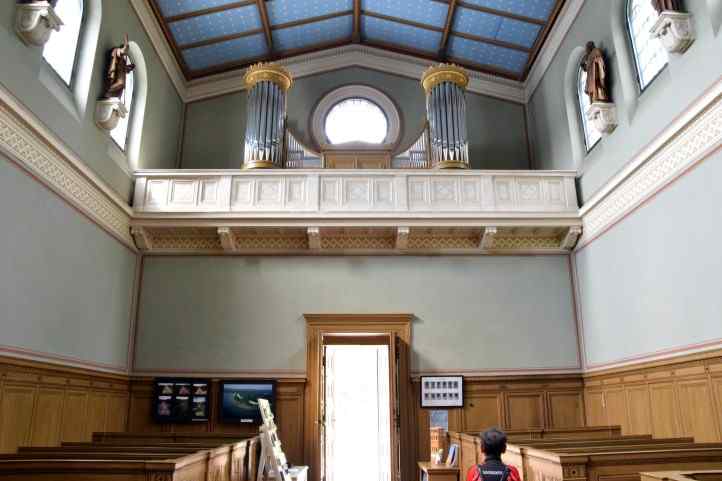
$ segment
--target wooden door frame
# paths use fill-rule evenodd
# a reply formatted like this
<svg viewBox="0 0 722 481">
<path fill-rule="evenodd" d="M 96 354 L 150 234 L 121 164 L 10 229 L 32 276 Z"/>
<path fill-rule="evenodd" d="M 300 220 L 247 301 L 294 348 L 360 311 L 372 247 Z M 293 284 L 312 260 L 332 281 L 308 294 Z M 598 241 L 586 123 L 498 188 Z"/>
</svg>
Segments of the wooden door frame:
<svg viewBox="0 0 722 481">
<path fill-rule="evenodd" d="M 320 463 L 320 428 L 321 370 L 323 342 L 324 334 L 345 333 L 366 333 L 395 334 L 401 341 L 399 352 L 399 378 L 400 434 L 401 456 L 400 463 L 402 480 L 411 480 L 415 472 L 415 441 L 413 427 L 415 407 L 410 375 L 409 356 L 411 341 L 411 324 L 414 318 L 413 314 L 303 314 L 306 320 L 307 382 L 305 388 L 304 444 L 305 462 L 310 468 L 310 481 L 320 481 L 321 477 L 318 467 Z"/>
</svg>

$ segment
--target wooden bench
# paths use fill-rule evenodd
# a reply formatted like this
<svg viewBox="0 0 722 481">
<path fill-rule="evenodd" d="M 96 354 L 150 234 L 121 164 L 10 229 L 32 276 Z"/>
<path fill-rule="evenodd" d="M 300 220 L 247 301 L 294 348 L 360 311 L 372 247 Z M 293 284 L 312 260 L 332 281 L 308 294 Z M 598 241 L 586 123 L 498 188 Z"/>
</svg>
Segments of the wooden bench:
<svg viewBox="0 0 722 481">
<path fill-rule="evenodd" d="M 92 436 L 92 443 L 98 443 L 109 444 L 116 443 L 121 444 L 140 441 L 144 444 L 151 443 L 197 443 L 201 442 L 210 443 L 215 443 L 216 446 L 223 444 L 232 444 L 252 437 L 238 433 L 144 433 L 122 432 L 95 432 Z"/>
<path fill-rule="evenodd" d="M 73 478 L 91 481 L 106 479 L 113 481 L 144 480 L 149 479 L 166 480 L 181 479 L 185 481 L 251 481 L 257 467 L 257 437 L 230 444 L 208 446 L 207 439 L 200 443 L 181 442 L 177 443 L 166 443 L 162 446 L 155 446 L 151 443 L 138 445 L 137 437 L 133 439 L 128 437 L 124 443 L 66 443 L 58 447 L 21 447 L 16 454 L 0 456 L 0 479 L 7 479 L 52 481 Z M 148 439 L 141 437 L 144 442 Z"/>
<path fill-rule="evenodd" d="M 651 439 L 651 435 L 635 436 L 621 436 L 621 426 L 599 426 L 597 427 L 558 429 L 546 429 L 512 430 L 507 432 L 510 442 L 524 443 L 528 441 L 573 440 L 582 441 L 612 439 Z M 471 466 L 484 462 L 480 443 L 479 432 L 463 433 L 448 431 L 449 444 L 457 444 L 459 448 L 459 457 L 460 476 L 463 480 Z"/>
<path fill-rule="evenodd" d="M 698 471 L 676 471 L 648 472 L 640 473 L 642 481 L 722 481 L 722 470 L 700 470 Z"/>
<path fill-rule="evenodd" d="M 647 471 L 679 469 L 709 469 L 722 468 L 722 443 L 697 444 L 688 442 L 677 443 L 660 440 L 652 440 L 647 442 L 623 445 L 560 447 L 547 447 L 540 449 L 535 447 L 511 445 L 508 450 L 509 455 L 505 457 L 505 461 L 519 469 L 524 481 L 598 481 L 612 479 L 616 481 L 640 481 L 640 472 Z M 513 455 L 515 451 L 520 455 L 521 461 Z"/>
</svg>

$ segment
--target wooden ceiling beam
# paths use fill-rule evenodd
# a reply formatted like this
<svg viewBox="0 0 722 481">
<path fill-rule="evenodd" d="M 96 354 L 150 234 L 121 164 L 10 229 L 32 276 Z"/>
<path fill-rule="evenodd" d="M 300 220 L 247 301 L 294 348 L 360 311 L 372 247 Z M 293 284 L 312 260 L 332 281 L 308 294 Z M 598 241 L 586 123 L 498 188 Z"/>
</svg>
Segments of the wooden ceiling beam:
<svg viewBox="0 0 722 481">
<path fill-rule="evenodd" d="M 273 52 L 273 41 L 270 24 L 265 3 L 265 0 L 256 0 L 256 5 L 257 5 L 263 28 L 264 34 L 265 34 L 266 42 L 269 52 Z"/>
<path fill-rule="evenodd" d="M 186 44 L 179 45 L 179 50 L 184 50 L 211 45 L 228 41 L 249 36 L 259 34 L 261 34 L 265 31 L 262 29 L 255 29 L 249 31 L 226 35 L 218 37 L 215 37 L 199 41 Z"/>
<path fill-rule="evenodd" d="M 361 40 L 361 11 L 360 6 L 361 0 L 354 0 L 354 4 L 353 13 L 354 17 L 353 26 L 353 34 L 352 36 L 354 43 L 359 43 Z"/>
<path fill-rule="evenodd" d="M 339 17 L 344 16 L 353 15 L 353 10 L 346 10 L 315 17 L 310 17 L 308 18 L 271 26 L 271 30 L 276 30 L 294 27 L 322 21 Z"/>
<path fill-rule="evenodd" d="M 496 9 L 468 3 L 462 0 L 456 2 L 457 6 L 480 12 L 494 15 L 537 25 L 544 26 L 547 22 L 544 20 L 517 14 Z M 453 0 L 432 0 L 441 3 L 448 4 Z"/>
<path fill-rule="evenodd" d="M 441 62 L 445 60 L 449 36 L 453 23 L 454 16 L 457 3 L 457 0 L 450 0 L 448 8 L 445 26 L 443 32 L 442 37 L 439 48 L 439 58 Z"/>
<path fill-rule="evenodd" d="M 245 0 L 215 7 L 208 8 L 201 10 L 192 11 L 168 17 L 164 17 L 164 19 L 167 23 L 171 23 L 192 18 L 211 14 L 242 7 L 256 4 L 256 0 Z"/>
</svg>

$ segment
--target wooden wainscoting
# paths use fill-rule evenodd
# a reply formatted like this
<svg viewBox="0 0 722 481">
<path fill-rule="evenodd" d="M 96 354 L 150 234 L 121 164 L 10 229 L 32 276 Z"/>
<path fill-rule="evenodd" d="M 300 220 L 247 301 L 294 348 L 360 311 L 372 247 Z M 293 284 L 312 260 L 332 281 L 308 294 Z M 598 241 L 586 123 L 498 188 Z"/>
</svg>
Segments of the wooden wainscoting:
<svg viewBox="0 0 722 481">
<path fill-rule="evenodd" d="M 569 375 L 557 376 L 538 375 L 532 376 L 501 378 L 493 378 L 469 377 L 465 378 L 464 409 L 449 410 L 449 430 L 461 432 L 479 432 L 490 427 L 499 427 L 505 429 L 561 428 L 584 426 L 583 381 L 581 375 Z M 418 417 L 417 452 L 420 460 L 429 460 L 429 412 L 424 409 L 418 409 Z M 420 379 L 416 378 L 413 383 L 417 404 L 419 399 Z"/>
<path fill-rule="evenodd" d="M 722 441 L 722 350 L 708 353 L 686 356 L 672 360 L 654 362 L 585 375 L 585 392 L 586 418 L 588 425 L 621 425 L 624 434 L 651 434 L 656 437 L 674 437 L 693 436 L 697 442 Z"/>
<path fill-rule="evenodd" d="M 53 446 L 65 441 L 90 441 L 93 431 L 125 431 L 128 403 L 128 381 L 126 376 L 107 374 L 76 368 L 63 367 L 39 362 L 0 357 L 0 453 L 11 453 L 21 446 Z"/>
<path fill-rule="evenodd" d="M 206 422 L 179 424 L 157 424 L 152 417 L 153 395 L 153 379 L 145 377 L 131 379 L 128 428 L 129 432 L 191 432 L 242 433 L 250 436 L 258 434 L 258 427 L 254 425 L 224 424 L 219 419 L 220 383 L 218 379 L 211 379 L 210 421 Z M 303 433 L 304 417 L 304 393 L 306 381 L 302 379 L 280 379 L 277 384 L 275 416 L 284 451 L 291 463 L 302 464 L 304 457 Z"/>
</svg>

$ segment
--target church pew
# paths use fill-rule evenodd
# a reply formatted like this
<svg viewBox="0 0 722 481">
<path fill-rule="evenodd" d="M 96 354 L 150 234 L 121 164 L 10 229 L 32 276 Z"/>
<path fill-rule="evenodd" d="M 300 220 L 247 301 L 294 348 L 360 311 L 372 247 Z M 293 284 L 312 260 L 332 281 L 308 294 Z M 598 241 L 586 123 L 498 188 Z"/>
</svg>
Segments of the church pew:
<svg viewBox="0 0 722 481">
<path fill-rule="evenodd" d="M 722 470 L 698 470 L 696 471 L 674 471 L 648 472 L 640 473 L 641 481 L 722 481 Z"/>
<path fill-rule="evenodd" d="M 145 481 L 149 480 L 166 481 L 178 480 L 191 481 L 225 480 L 230 478 L 222 473 L 209 471 L 209 466 L 217 467 L 211 462 L 208 450 L 174 459 L 162 460 L 68 459 L 47 459 L 37 458 L 15 459 L 0 459 L 0 478 L 4 481 L 58 481 L 71 479 L 86 481 Z"/>
<path fill-rule="evenodd" d="M 554 429 L 542 429 L 512 430 L 506 431 L 509 441 L 522 444 L 526 441 L 563 440 L 591 440 L 618 439 L 623 438 L 620 426 L 593 426 L 589 427 Z M 457 444 L 459 448 L 459 466 L 462 473 L 466 473 L 470 467 L 480 462 L 483 458 L 480 453 L 479 432 L 467 433 L 448 431 L 449 444 Z M 649 439 L 651 435 L 643 435 L 642 438 Z M 637 435 L 632 438 L 639 438 Z"/>
<path fill-rule="evenodd" d="M 204 432 L 198 433 L 148 433 L 126 432 L 95 432 L 92 436 L 92 442 L 97 443 L 118 443 L 122 444 L 130 441 L 139 441 L 143 443 L 194 443 L 199 442 L 216 443 L 216 445 L 235 443 L 253 437 L 239 433 L 208 433 Z"/>
<path fill-rule="evenodd" d="M 593 426 L 589 427 L 559 428 L 520 430 L 511 430 L 505 431 L 510 442 L 521 442 L 522 440 L 543 439 L 580 439 L 584 440 L 597 439 L 609 439 L 618 438 L 622 435 L 620 426 Z"/>
<path fill-rule="evenodd" d="M 213 448 L 203 447 L 191 447 L 181 444 L 185 447 L 166 447 L 90 444 L 55 447 L 33 447 L 21 448 L 16 455 L 0 456 L 0 460 L 8 466 L 11 461 L 23 462 L 38 461 L 50 462 L 52 460 L 58 461 L 60 466 L 68 466 L 62 462 L 70 460 L 85 461 L 97 460 L 105 462 L 110 461 L 119 461 L 128 462 L 133 460 L 146 462 L 175 461 L 182 460 L 187 457 L 200 455 L 205 456 L 206 462 L 205 471 L 210 479 L 217 481 L 250 481 L 249 475 L 252 462 L 248 456 L 248 447 L 252 440 L 247 440 L 238 443 L 219 446 Z M 3 472 L 0 467 L 0 478 Z"/>
<path fill-rule="evenodd" d="M 645 445 L 597 446 L 551 449 L 539 449 L 532 447 L 511 445 L 507 452 L 511 453 L 518 448 L 521 455 L 521 460 L 506 456 L 505 461 L 517 467 L 522 475 L 523 481 L 600 481 L 606 479 L 613 479 L 617 481 L 640 481 L 640 472 L 673 469 L 707 469 L 722 468 L 722 443 L 657 443 L 653 440 Z"/>
</svg>

